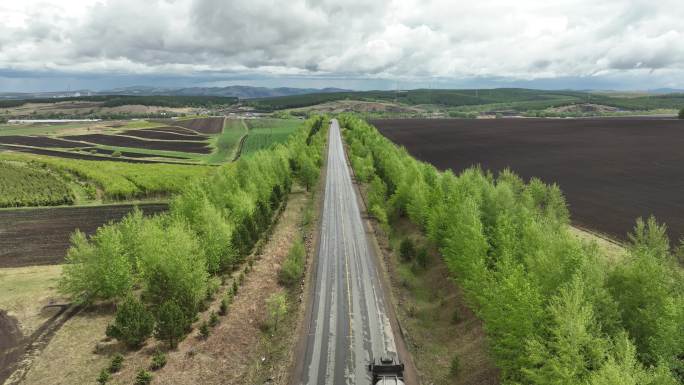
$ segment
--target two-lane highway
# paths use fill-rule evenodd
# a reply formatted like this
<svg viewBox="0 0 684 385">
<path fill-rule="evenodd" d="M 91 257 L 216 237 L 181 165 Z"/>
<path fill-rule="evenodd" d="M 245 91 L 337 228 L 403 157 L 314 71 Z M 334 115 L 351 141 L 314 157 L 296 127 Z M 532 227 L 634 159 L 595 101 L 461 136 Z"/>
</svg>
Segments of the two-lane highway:
<svg viewBox="0 0 684 385">
<path fill-rule="evenodd" d="M 347 165 L 338 122 L 334 119 L 330 125 L 326 181 L 317 264 L 315 275 L 314 294 L 308 328 L 304 361 L 300 382 L 307 385 L 338 384 L 370 384 L 371 379 L 366 366 L 374 358 L 385 356 L 396 357 L 396 348 L 376 263 L 376 259 L 370 246 L 361 217 L 356 195 Z"/>
</svg>

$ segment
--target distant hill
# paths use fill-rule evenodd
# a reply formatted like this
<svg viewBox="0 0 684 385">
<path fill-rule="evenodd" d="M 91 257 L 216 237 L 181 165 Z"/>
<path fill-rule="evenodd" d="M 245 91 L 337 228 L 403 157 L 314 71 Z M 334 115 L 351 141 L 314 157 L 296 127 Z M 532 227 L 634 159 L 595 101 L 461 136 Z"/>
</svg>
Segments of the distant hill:
<svg viewBox="0 0 684 385">
<path fill-rule="evenodd" d="M 287 87 L 273 88 L 245 86 L 235 85 L 237 86 L 217 87 L 199 87 L 173 88 L 142 86 L 136 86 L 119 88 L 101 91 L 94 91 L 86 90 L 51 92 L 25 93 L 0 93 L 0 99 L 19 99 L 79 97 L 85 96 L 112 95 L 153 96 L 204 96 L 227 97 L 235 97 L 241 99 L 247 99 L 301 95 L 314 93 L 318 94 L 325 93 L 344 92 L 349 90 L 334 88 L 325 88 L 321 89 L 305 88 L 291 88 Z"/>
<path fill-rule="evenodd" d="M 614 108 L 623 111 L 645 111 L 659 109 L 680 109 L 684 104 L 684 95 L 676 93 L 660 94 L 632 95 L 625 97 L 615 94 L 602 94 L 565 90 L 560 91 L 507 88 L 498 89 L 419 89 L 396 91 L 361 91 L 320 93 L 259 98 L 247 102 L 259 111 L 271 111 L 285 109 L 306 107 L 339 100 L 354 100 L 392 102 L 402 103 L 406 105 L 436 105 L 451 108 L 470 106 L 474 110 L 513 111 L 517 112 L 536 111 L 570 105 L 590 103 Z"/>
</svg>

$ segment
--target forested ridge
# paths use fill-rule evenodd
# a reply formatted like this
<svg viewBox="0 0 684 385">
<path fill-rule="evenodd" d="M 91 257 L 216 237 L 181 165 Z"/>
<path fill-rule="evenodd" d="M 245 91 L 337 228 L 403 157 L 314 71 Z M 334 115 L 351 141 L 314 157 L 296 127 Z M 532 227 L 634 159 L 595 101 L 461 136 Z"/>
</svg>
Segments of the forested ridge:
<svg viewBox="0 0 684 385">
<path fill-rule="evenodd" d="M 629 235 L 628 255 L 622 260 L 612 261 L 595 245 L 581 242 L 569 232 L 569 212 L 560 188 L 533 178 L 528 184 L 509 170 L 495 176 L 478 168 L 468 169 L 458 176 L 449 171 L 440 172 L 430 165 L 420 162 L 379 134 L 375 128 L 353 115 L 344 115 L 340 119 L 350 151 L 350 160 L 359 180 L 368 184 L 368 210 L 383 226 L 390 226 L 401 218 L 407 218 L 419 227 L 438 248 L 452 276 L 464 291 L 473 308 L 484 323 L 489 350 L 501 371 L 503 382 L 509 384 L 676 384 L 684 381 L 684 276 L 665 235 L 665 227 L 654 219 L 637 220 L 633 233 Z"/>
<path fill-rule="evenodd" d="M 172 347 L 188 333 L 193 321 L 216 291 L 221 276 L 236 269 L 251 252 L 255 244 L 270 225 L 276 211 L 284 205 L 291 187 L 295 181 L 308 187 L 314 184 L 319 174 L 325 138 L 324 118 L 318 117 L 309 120 L 294 132 L 286 142 L 241 158 L 237 161 L 220 167 L 199 182 L 192 180 L 172 199 L 169 212 L 148 219 L 136 210 L 119 222 L 103 226 L 90 238 L 79 232 L 74 233 L 59 286 L 60 290 L 78 302 L 89 304 L 100 301 L 109 301 L 117 304 L 117 316 L 106 332 L 131 347 L 139 347 L 153 333 Z M 234 280 L 232 295 L 237 292 L 237 284 Z"/>
</svg>

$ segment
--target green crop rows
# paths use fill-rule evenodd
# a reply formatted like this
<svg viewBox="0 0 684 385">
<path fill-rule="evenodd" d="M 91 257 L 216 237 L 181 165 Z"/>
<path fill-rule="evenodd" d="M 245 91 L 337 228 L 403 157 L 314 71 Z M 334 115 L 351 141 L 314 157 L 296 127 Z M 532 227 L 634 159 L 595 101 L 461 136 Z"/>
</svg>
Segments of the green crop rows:
<svg viewBox="0 0 684 385">
<path fill-rule="evenodd" d="M 69 187 L 67 182 L 54 173 L 46 169 L 34 165 L 16 162 L 4 161 L 0 160 L 0 207 L 46 206 L 69 204 L 73 203 L 74 199 L 74 195 Z"/>
</svg>

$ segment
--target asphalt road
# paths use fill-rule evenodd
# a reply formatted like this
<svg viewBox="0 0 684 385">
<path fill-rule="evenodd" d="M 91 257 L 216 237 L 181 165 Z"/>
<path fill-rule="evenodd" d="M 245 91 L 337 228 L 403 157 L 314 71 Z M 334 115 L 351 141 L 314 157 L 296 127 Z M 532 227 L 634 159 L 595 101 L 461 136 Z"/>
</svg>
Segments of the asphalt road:
<svg viewBox="0 0 684 385">
<path fill-rule="evenodd" d="M 317 263 L 315 274 L 314 294 L 300 383 L 312 385 L 333 384 L 371 384 L 371 378 L 366 366 L 372 359 L 384 356 L 396 357 L 397 351 L 387 311 L 381 282 L 376 265 L 376 258 L 370 245 L 361 217 L 356 195 L 347 165 L 338 122 L 333 120 L 329 132 L 329 145 L 324 203 L 321 221 L 321 230 Z"/>
</svg>

